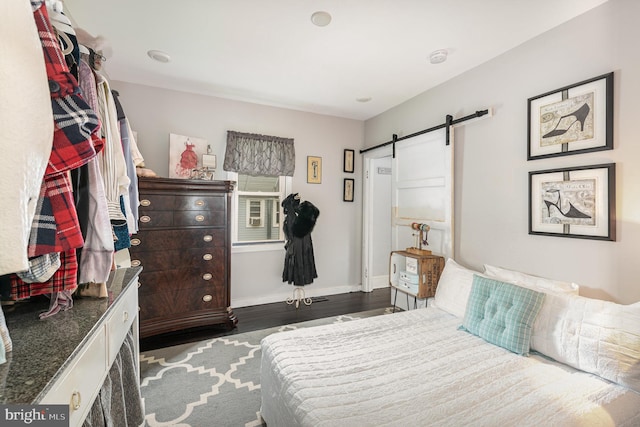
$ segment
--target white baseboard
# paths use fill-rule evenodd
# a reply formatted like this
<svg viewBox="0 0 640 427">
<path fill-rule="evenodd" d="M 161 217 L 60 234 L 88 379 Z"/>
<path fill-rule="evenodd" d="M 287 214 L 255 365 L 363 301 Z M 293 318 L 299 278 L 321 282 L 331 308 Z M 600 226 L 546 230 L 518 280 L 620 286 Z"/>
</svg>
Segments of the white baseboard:
<svg viewBox="0 0 640 427">
<path fill-rule="evenodd" d="M 373 277 L 372 278 L 371 282 L 372 286 L 372 289 L 378 289 L 385 288 L 389 287 L 389 276 L 387 275 L 381 275 Z"/>
<path fill-rule="evenodd" d="M 231 305 L 232 308 L 243 307 L 280 302 L 284 302 L 293 296 L 293 286 L 289 286 L 287 292 L 279 292 L 276 294 L 239 298 L 232 298 Z M 359 285 L 348 285 L 325 288 L 315 288 L 312 286 L 304 286 L 305 297 L 315 297 L 362 291 L 362 287 Z"/>
</svg>

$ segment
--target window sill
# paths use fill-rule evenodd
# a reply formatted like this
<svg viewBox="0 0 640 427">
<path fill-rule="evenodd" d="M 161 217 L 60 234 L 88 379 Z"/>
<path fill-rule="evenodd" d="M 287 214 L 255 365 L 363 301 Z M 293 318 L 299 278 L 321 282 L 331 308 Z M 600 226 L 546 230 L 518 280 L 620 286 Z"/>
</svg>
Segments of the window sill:
<svg viewBox="0 0 640 427">
<path fill-rule="evenodd" d="M 262 252 L 267 251 L 279 251 L 284 250 L 285 241 L 273 241 L 275 242 L 255 243 L 236 243 L 232 244 L 232 253 Z"/>
</svg>

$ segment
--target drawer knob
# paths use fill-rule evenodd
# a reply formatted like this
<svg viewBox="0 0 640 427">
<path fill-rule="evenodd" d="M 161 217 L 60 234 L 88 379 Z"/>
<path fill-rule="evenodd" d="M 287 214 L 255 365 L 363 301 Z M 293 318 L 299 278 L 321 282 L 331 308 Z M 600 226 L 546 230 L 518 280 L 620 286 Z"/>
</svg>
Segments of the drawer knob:
<svg viewBox="0 0 640 427">
<path fill-rule="evenodd" d="M 75 391 L 72 393 L 71 400 L 71 405 L 74 410 L 76 410 L 80 409 L 81 405 L 81 395 L 79 391 Z"/>
<path fill-rule="evenodd" d="M 199 222 L 200 222 L 204 221 L 205 217 L 202 215 L 197 215 L 196 217 L 195 215 L 195 220 Z"/>
<path fill-rule="evenodd" d="M 136 246 L 140 245 L 141 242 L 140 239 L 136 238 L 134 238 L 130 240 L 132 246 Z"/>
<path fill-rule="evenodd" d="M 212 274 L 210 273 L 206 273 L 201 277 L 205 280 L 207 280 L 207 281 L 212 279 Z"/>
<path fill-rule="evenodd" d="M 195 205 L 200 206 L 204 206 L 204 201 L 199 199 L 200 200 L 196 200 Z"/>
<path fill-rule="evenodd" d="M 140 217 L 140 221 L 144 223 L 147 223 L 151 221 L 151 218 L 149 216 L 145 215 Z"/>
<path fill-rule="evenodd" d="M 151 205 L 151 201 L 147 199 L 144 199 L 140 201 L 140 205 L 146 207 Z"/>
<path fill-rule="evenodd" d="M 202 297 L 202 300 L 205 302 L 209 302 L 213 299 L 212 295 L 208 294 Z"/>
<path fill-rule="evenodd" d="M 211 242 L 213 240 L 213 236 L 211 235 L 205 235 L 203 238 L 204 241 L 207 242 Z"/>
<path fill-rule="evenodd" d="M 203 259 L 207 261 L 212 260 L 213 257 L 212 254 L 211 254 L 208 253 L 203 255 Z"/>
<path fill-rule="evenodd" d="M 136 259 L 132 260 L 131 261 L 131 265 L 132 267 L 136 267 L 141 265 L 141 261 Z"/>
</svg>

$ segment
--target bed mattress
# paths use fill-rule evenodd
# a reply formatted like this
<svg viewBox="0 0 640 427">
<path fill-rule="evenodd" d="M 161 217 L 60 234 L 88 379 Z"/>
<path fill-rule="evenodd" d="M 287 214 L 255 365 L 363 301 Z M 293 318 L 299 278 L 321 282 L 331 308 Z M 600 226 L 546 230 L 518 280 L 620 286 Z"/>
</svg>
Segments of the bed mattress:
<svg viewBox="0 0 640 427">
<path fill-rule="evenodd" d="M 346 322 L 273 334 L 263 339 L 261 369 L 262 416 L 269 427 L 300 426 L 560 426 L 640 426 L 640 394 L 593 375 L 582 372 L 534 353 L 527 357 L 517 355 L 458 329 L 461 319 L 433 307 Z"/>
</svg>

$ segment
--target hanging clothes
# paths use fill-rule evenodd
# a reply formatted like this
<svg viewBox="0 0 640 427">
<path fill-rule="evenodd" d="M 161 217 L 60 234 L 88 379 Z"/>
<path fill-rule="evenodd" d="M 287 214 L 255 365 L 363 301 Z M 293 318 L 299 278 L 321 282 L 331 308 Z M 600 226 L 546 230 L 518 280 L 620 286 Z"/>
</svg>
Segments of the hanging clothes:
<svg viewBox="0 0 640 427">
<path fill-rule="evenodd" d="M 139 204 L 138 185 L 138 181 L 136 172 L 136 168 L 133 158 L 133 147 L 136 146 L 134 137 L 127 118 L 119 100 L 119 93 L 112 89 L 112 93 L 116 108 L 117 114 L 117 118 L 120 128 L 122 147 L 125 159 L 127 174 L 130 180 L 128 191 L 128 198 L 125 199 L 125 213 L 127 213 L 127 221 L 129 232 L 134 235 L 138 230 L 138 208 Z"/>
<path fill-rule="evenodd" d="M 77 259 L 75 249 L 67 252 L 60 252 L 60 258 L 61 266 L 48 281 L 40 283 L 40 282 L 27 283 L 19 279 L 17 275 L 11 275 L 12 285 L 12 291 L 10 297 L 13 300 L 19 300 L 39 295 L 54 294 L 64 291 L 74 291 L 77 286 Z"/>
<path fill-rule="evenodd" d="M 99 155 L 100 162 L 99 162 L 105 185 L 105 190 L 110 220 L 126 221 L 126 217 L 123 214 L 120 208 L 120 195 L 127 195 L 128 189 L 130 182 L 126 172 L 126 164 L 122 147 L 120 129 L 117 120 L 117 114 L 114 100 L 107 79 L 99 73 L 96 73 L 99 110 L 98 111 L 102 120 L 103 126 L 103 133 L 106 142 L 104 150 Z"/>
<path fill-rule="evenodd" d="M 311 202 L 305 201 L 301 203 L 298 193 L 293 193 L 283 200 L 282 205 L 285 214 L 284 231 L 287 240 L 285 244 L 285 257 L 283 275 L 283 281 L 296 286 L 302 286 L 310 284 L 317 277 L 311 233 L 314 227 L 320 212 Z"/>
<path fill-rule="evenodd" d="M 50 279 L 44 282 L 26 283 L 15 274 L 11 275 L 11 298 L 17 300 L 44 294 L 51 295 L 50 310 L 42 316 L 48 316 L 73 307 L 71 294 L 77 287 L 77 265 L 76 249 L 83 246 L 84 242 L 73 197 L 70 171 L 85 165 L 97 156 L 95 146 L 101 146 L 101 141 L 97 134 L 100 127 L 100 122 L 95 112 L 83 98 L 76 78 L 70 73 L 58 39 L 49 19 L 47 9 L 42 0 L 31 0 L 33 14 L 41 44 L 50 91 L 50 103 L 53 113 L 53 143 L 37 201 L 35 214 L 31 228 L 27 255 L 31 258 L 59 252 L 60 266 Z"/>
<path fill-rule="evenodd" d="M 98 159 L 94 158 L 87 164 L 89 185 L 88 212 L 88 219 L 85 242 L 79 262 L 78 280 L 79 284 L 92 283 L 106 283 L 112 267 L 114 248 L 113 235 L 109 218 L 102 175 L 98 163 Z M 98 106 L 95 75 L 82 54 L 79 66 L 79 83 L 88 104 L 97 112 Z M 99 146 L 96 150 L 102 150 L 103 146 Z"/>
<path fill-rule="evenodd" d="M 48 13 L 43 1 L 33 1 L 32 6 L 38 6 L 33 12 L 44 55 L 46 70 L 49 83 L 54 126 L 53 143 L 37 206 L 38 211 L 32 228 L 28 251 L 29 257 L 70 250 L 82 247 L 84 243 L 73 198 L 71 182 L 68 172 L 84 165 L 96 156 L 94 143 L 101 144 L 97 135 L 100 125 L 98 117 L 81 95 L 76 78 L 70 73 L 55 32 L 48 18 Z"/>
<path fill-rule="evenodd" d="M 44 174 L 51 151 L 54 129 L 50 95 L 41 43 L 34 18 L 34 11 L 38 6 L 22 0 L 2 0 L 2 24 L 0 28 L 0 36 L 3 41 L 0 45 L 0 120 L 0 195 L 2 206 L 0 213 L 0 274 L 7 274 L 25 270 L 29 267 L 27 251 L 31 227 Z"/>
</svg>

